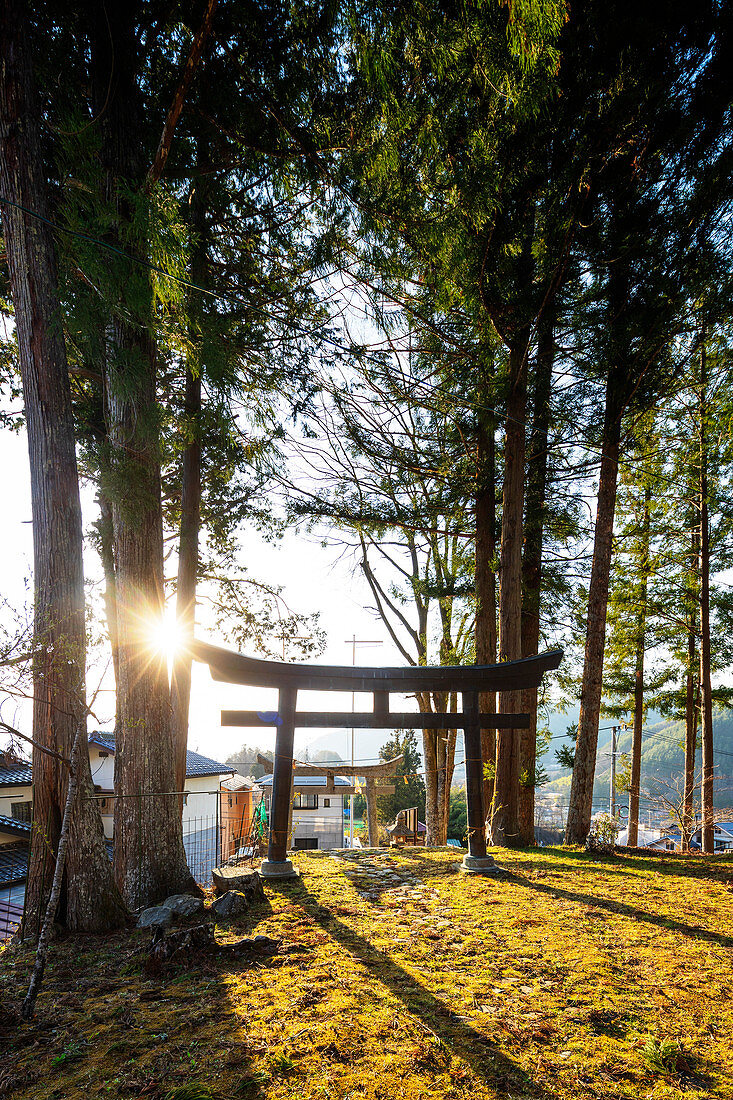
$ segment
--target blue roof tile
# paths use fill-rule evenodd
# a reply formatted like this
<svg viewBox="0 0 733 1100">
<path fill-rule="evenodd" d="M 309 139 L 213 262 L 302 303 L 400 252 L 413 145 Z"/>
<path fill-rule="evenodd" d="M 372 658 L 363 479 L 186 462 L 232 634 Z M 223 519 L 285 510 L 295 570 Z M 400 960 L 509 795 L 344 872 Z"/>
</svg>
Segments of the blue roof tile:
<svg viewBox="0 0 733 1100">
<path fill-rule="evenodd" d="M 212 776 L 222 774 L 231 774 L 235 769 L 230 765 L 225 764 L 187 749 L 187 767 L 186 774 L 187 778 Z M 101 748 L 113 754 L 115 750 L 115 735 L 103 732 L 94 732 L 89 735 L 89 743 L 97 745 Z"/>
<path fill-rule="evenodd" d="M 0 887 L 4 887 L 25 881 L 28 867 L 28 845 L 20 841 L 18 844 L 0 846 Z"/>
<path fill-rule="evenodd" d="M 0 786 L 29 785 L 32 781 L 32 771 L 30 762 L 21 761 L 11 764 L 3 763 L 0 767 Z"/>
<path fill-rule="evenodd" d="M 29 836 L 31 831 L 31 823 L 19 820 L 12 817 L 0 814 L 0 831 L 9 832 L 21 836 Z"/>
</svg>

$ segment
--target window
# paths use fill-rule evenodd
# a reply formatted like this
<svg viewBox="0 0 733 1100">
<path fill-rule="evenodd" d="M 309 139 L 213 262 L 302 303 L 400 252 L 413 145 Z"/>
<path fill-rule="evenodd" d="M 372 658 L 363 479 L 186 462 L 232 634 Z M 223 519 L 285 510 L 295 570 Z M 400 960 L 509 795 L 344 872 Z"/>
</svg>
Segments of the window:
<svg viewBox="0 0 733 1100">
<path fill-rule="evenodd" d="M 323 801 L 324 808 L 330 808 L 330 798 L 324 798 L 324 803 Z"/>
<path fill-rule="evenodd" d="M 318 809 L 318 797 L 316 794 L 302 793 L 296 793 L 294 797 L 293 808 L 296 809 Z"/>
<path fill-rule="evenodd" d="M 294 850 L 312 850 L 318 848 L 318 837 L 300 837 L 302 838 L 295 837 L 293 843 Z M 309 796 L 313 798 L 318 796 Z"/>
<path fill-rule="evenodd" d="M 25 801 L 23 802 L 11 804 L 11 817 L 17 820 L 25 822 L 31 822 L 32 818 L 32 801 Z"/>
</svg>

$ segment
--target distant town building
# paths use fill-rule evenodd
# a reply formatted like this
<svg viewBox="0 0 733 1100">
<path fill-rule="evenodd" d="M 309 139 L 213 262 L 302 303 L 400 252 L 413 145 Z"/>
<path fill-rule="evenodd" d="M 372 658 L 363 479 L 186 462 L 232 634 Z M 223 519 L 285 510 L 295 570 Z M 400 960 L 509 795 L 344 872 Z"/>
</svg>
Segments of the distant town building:
<svg viewBox="0 0 733 1100">
<path fill-rule="evenodd" d="M 24 900 L 33 805 L 31 764 L 6 751 L 0 753 L 0 939 L 12 932 Z M 188 750 L 186 779 L 184 785 L 182 815 L 185 848 L 191 872 L 197 880 L 204 881 L 224 853 L 221 811 L 221 777 L 232 778 L 233 767 Z M 114 736 L 103 732 L 89 734 L 89 750 L 92 778 L 99 804 L 105 834 L 110 851 L 114 825 L 114 760 L 116 745 Z M 174 794 L 152 797 L 175 797 Z"/>
<path fill-rule="evenodd" d="M 339 776 L 332 777 L 333 790 L 329 790 L 328 776 L 324 775 L 294 775 L 294 797 L 292 817 L 292 846 L 295 850 L 344 848 L 344 797 L 353 793 L 354 789 L 346 778 Z M 264 792 L 266 806 L 269 815 L 273 776 L 269 774 L 258 780 Z"/>
<path fill-rule="evenodd" d="M 220 811 L 221 833 L 221 857 L 222 861 L 236 855 L 241 848 L 247 846 L 251 834 L 254 812 L 263 794 L 262 789 L 252 777 L 237 774 L 222 781 L 220 791 L 221 807 Z"/>
</svg>

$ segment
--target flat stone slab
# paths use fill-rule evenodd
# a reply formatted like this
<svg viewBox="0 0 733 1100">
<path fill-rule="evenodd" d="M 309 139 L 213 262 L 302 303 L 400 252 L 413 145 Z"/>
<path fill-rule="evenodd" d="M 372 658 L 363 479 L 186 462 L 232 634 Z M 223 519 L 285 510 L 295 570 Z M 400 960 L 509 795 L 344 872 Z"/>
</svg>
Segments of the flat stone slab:
<svg viewBox="0 0 733 1100">
<path fill-rule="evenodd" d="M 262 889 L 259 872 L 255 870 L 244 871 L 242 867 L 217 867 L 212 870 L 212 877 L 215 891 L 217 895 L 222 895 L 229 891 L 236 891 L 255 896 L 262 896 Z"/>
</svg>

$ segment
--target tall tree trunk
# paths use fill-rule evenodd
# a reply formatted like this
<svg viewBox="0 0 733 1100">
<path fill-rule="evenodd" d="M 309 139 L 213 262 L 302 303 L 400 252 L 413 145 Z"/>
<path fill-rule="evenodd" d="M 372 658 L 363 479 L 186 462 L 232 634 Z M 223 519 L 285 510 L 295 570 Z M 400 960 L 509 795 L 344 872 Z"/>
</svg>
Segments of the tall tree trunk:
<svg viewBox="0 0 733 1100">
<path fill-rule="evenodd" d="M 97 526 L 99 537 L 99 548 L 105 580 L 105 587 L 103 596 L 112 658 L 114 678 L 116 687 L 119 681 L 119 659 L 117 629 L 117 605 L 114 554 L 114 534 L 111 504 L 105 492 L 101 489 L 98 495 L 100 517 Z M 116 716 L 115 733 L 119 724 Z M 116 705 L 120 693 L 116 691 Z"/>
<path fill-rule="evenodd" d="M 185 417 L 191 438 L 184 451 L 183 458 L 181 511 L 176 602 L 176 614 L 180 637 L 179 649 L 175 656 L 171 685 L 171 696 L 176 764 L 176 789 L 182 792 L 185 781 L 192 668 L 192 646 L 194 638 L 197 578 L 198 572 L 201 494 L 201 454 L 200 423 L 202 386 L 200 373 L 188 366 L 186 372 Z"/>
<path fill-rule="evenodd" d="M 477 484 L 475 508 L 476 531 L 475 540 L 475 578 L 476 600 L 475 641 L 476 663 L 481 664 L 495 664 L 497 657 L 496 601 L 496 574 L 494 569 L 496 512 L 495 459 L 495 441 L 493 419 L 480 412 L 477 430 Z M 496 732 L 492 730 L 481 730 L 482 761 L 492 770 L 495 764 L 496 748 Z M 485 775 L 483 790 L 484 809 L 487 813 L 492 804 L 494 784 L 493 775 Z M 496 692 L 480 694 L 480 708 L 482 713 L 496 713 Z"/>
<path fill-rule="evenodd" d="M 162 619 L 164 605 L 162 516 L 152 288 L 145 266 L 126 265 L 123 286 L 120 270 L 111 269 L 112 311 L 107 335 L 105 393 L 113 481 L 112 514 L 115 554 L 119 672 L 117 747 L 115 757 L 115 873 L 127 903 L 135 908 L 149 905 L 192 884 L 186 862 L 176 788 L 175 759 L 166 658 L 151 645 L 152 627 Z M 93 4 L 92 59 L 93 107 L 100 120 L 107 199 L 115 214 L 115 244 L 124 234 L 126 250 L 145 259 L 147 232 L 143 204 L 129 200 L 130 192 L 143 193 L 146 166 L 135 76 L 138 66 L 133 10 L 119 6 L 106 10 Z"/>
<path fill-rule="evenodd" d="M 689 845 L 694 826 L 694 800 L 698 715 L 699 679 L 700 666 L 697 650 L 697 634 L 695 624 L 696 615 L 691 610 L 688 619 L 688 636 L 685 711 L 685 762 L 682 825 L 682 846 L 685 851 L 689 850 Z M 691 562 L 690 579 L 695 591 L 696 602 L 699 608 L 699 598 L 698 587 L 700 570 L 699 553 L 699 523 L 692 526 L 691 534 Z"/>
<path fill-rule="evenodd" d="M 187 439 L 182 459 L 181 509 L 176 600 L 176 613 L 180 642 L 173 664 L 171 684 L 171 697 L 176 764 L 176 790 L 183 791 L 185 781 L 192 670 L 191 649 L 194 637 L 197 579 L 198 575 L 201 499 L 201 456 L 202 450 L 201 427 L 202 395 L 200 347 L 202 337 L 200 299 L 198 295 L 192 295 L 189 303 L 190 327 L 190 350 L 186 365 L 184 411 L 184 420 Z M 191 227 L 195 238 L 190 272 L 193 283 L 200 285 L 207 283 L 206 198 L 206 177 L 202 175 L 191 196 Z M 208 157 L 200 143 L 197 158 L 200 166 Z"/>
<path fill-rule="evenodd" d="M 555 313 L 554 303 L 545 309 L 539 324 L 533 419 L 529 445 L 524 544 L 522 567 L 523 590 L 522 623 L 522 656 L 536 655 L 539 646 L 544 527 L 548 473 L 547 449 L 550 418 L 550 399 L 555 350 L 554 333 Z M 522 710 L 530 716 L 530 727 L 520 735 L 520 773 L 526 777 L 519 789 L 519 828 L 522 841 L 528 845 L 534 845 L 535 786 L 538 695 L 537 688 L 523 692 Z"/>
<path fill-rule="evenodd" d="M 710 605 L 709 501 L 707 434 L 707 371 L 705 337 L 705 329 L 703 325 L 701 344 L 701 378 L 699 400 L 699 488 L 700 546 L 700 668 L 702 771 L 701 795 L 702 813 L 702 851 L 708 853 L 714 851 L 714 803 L 713 788 L 714 774 L 711 678 Z"/>
<path fill-rule="evenodd" d="M 522 585 L 521 566 L 524 502 L 525 427 L 527 376 L 528 332 L 524 331 L 511 342 L 509 354 L 509 387 L 505 434 L 505 454 L 500 559 L 500 601 L 499 659 L 503 661 L 521 658 L 522 641 L 521 635 Z M 520 842 L 518 807 L 519 797 L 519 743 L 516 730 L 497 730 L 495 785 L 491 819 L 492 843 L 505 846 Z M 501 692 L 499 696 L 499 712 L 519 711 L 522 700 L 522 692 Z"/>
<path fill-rule="evenodd" d="M 441 730 L 423 730 L 423 751 L 425 762 L 426 812 L 426 844 L 433 846 L 444 846 L 447 842 L 450 790 L 454 767 L 456 732 Z M 420 693 L 418 700 L 421 711 L 427 713 L 447 709 L 448 700 L 446 696 L 437 695 L 433 698 L 429 693 Z"/>
<path fill-rule="evenodd" d="M 0 188 L 3 197 L 2 220 L 13 297 L 29 448 L 34 551 L 34 600 L 33 734 L 35 741 L 70 759 L 78 730 L 86 730 L 84 600 L 81 515 L 73 419 L 65 347 L 60 327 L 56 259 L 51 229 L 40 219 L 49 217 L 31 49 L 25 34 L 26 6 L 9 0 L 0 8 Z M 65 888 L 60 891 L 60 919 L 72 930 L 105 931 L 123 925 L 126 914 L 113 883 L 98 806 L 94 799 L 87 745 L 75 754 L 79 796 L 70 808 Z M 47 904 L 67 791 L 68 773 L 59 760 L 33 747 L 34 826 L 26 895 L 26 928 L 35 929 Z M 38 219 L 22 212 L 18 207 L 36 211 Z"/>
<path fill-rule="evenodd" d="M 627 844 L 632 847 L 637 846 L 638 838 L 642 740 L 644 705 L 644 668 L 646 641 L 646 627 L 650 539 L 650 518 L 651 486 L 647 483 L 644 490 L 644 506 L 641 533 L 640 578 L 637 619 L 634 694 L 634 716 L 631 755 L 631 783 L 629 795 L 628 829 Z"/>
<path fill-rule="evenodd" d="M 426 845 L 439 845 L 440 828 L 439 771 L 438 730 L 423 730 L 423 757 L 425 765 L 426 815 Z M 425 704 L 421 701 L 420 710 L 424 713 L 430 713 L 430 706 Z"/>
<path fill-rule="evenodd" d="M 607 384 L 599 485 L 594 540 L 594 549 L 589 593 L 585 651 L 578 731 L 566 829 L 566 844 L 584 843 L 590 827 L 601 699 L 609 582 L 617 485 L 622 404 L 619 394 L 621 383 L 616 369 L 611 369 Z"/>
</svg>

